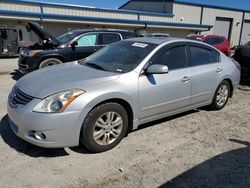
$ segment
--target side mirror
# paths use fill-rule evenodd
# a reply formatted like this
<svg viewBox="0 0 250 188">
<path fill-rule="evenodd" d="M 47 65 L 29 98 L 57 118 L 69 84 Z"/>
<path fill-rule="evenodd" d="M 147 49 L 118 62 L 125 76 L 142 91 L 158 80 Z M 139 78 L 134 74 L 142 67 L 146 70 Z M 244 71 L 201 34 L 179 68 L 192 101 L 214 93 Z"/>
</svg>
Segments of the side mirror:
<svg viewBox="0 0 250 188">
<path fill-rule="evenodd" d="M 165 74 L 169 72 L 168 67 L 166 65 L 154 64 L 156 65 L 152 65 L 147 68 L 146 71 L 147 74 Z"/>
<path fill-rule="evenodd" d="M 70 43 L 70 45 L 73 49 L 74 48 L 78 45 L 78 42 L 76 41 L 74 41 Z"/>
</svg>

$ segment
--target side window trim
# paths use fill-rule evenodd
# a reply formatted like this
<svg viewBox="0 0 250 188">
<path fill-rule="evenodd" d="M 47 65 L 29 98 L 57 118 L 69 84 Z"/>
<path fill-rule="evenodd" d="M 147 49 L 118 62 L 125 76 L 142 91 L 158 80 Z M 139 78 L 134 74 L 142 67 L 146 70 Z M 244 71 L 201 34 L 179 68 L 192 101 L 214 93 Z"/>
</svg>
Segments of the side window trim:
<svg viewBox="0 0 250 188">
<path fill-rule="evenodd" d="M 153 64 L 153 61 L 158 60 L 156 59 L 160 57 L 158 53 L 161 53 L 162 54 L 169 50 L 173 48 L 184 46 L 185 48 L 186 58 L 185 67 L 172 69 L 168 71 L 172 71 L 188 68 L 189 66 L 188 67 L 189 63 L 188 52 L 187 46 L 185 42 L 178 42 L 174 43 L 168 44 L 164 46 L 160 49 L 151 57 L 149 61 L 146 65 L 145 68 L 148 67 Z"/>
</svg>

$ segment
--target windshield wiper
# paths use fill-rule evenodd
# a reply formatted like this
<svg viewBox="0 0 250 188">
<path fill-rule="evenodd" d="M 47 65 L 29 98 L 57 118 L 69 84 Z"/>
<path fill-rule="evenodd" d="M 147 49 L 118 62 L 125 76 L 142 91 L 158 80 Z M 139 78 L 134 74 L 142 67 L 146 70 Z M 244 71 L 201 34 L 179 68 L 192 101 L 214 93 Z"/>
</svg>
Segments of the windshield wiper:
<svg viewBox="0 0 250 188">
<path fill-rule="evenodd" d="M 106 71 L 104 68 L 97 64 L 93 63 L 84 63 L 89 66 L 90 66 L 99 70 L 103 70 Z"/>
</svg>

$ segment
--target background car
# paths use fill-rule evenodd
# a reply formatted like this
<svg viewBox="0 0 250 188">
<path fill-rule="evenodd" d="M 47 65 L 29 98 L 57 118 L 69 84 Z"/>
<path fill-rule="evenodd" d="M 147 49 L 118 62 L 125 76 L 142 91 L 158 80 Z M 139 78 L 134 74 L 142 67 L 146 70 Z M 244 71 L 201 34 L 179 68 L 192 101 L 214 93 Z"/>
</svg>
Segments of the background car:
<svg viewBox="0 0 250 188">
<path fill-rule="evenodd" d="M 147 33 L 143 36 L 148 37 L 169 37 L 171 36 L 167 33 Z"/>
<path fill-rule="evenodd" d="M 58 147 L 77 146 L 81 142 L 90 150 L 94 152 L 100 152 L 108 150 L 114 147 L 119 143 L 129 130 L 136 130 L 139 125 L 165 117 L 204 106 L 210 105 L 212 109 L 219 110 L 223 108 L 239 83 L 240 77 L 240 68 L 238 64 L 213 47 L 204 43 L 182 39 L 145 37 L 141 37 L 117 42 L 109 45 L 81 61 L 49 67 L 36 71 L 21 78 L 14 87 L 8 98 L 8 116 L 12 130 L 20 137 L 30 143 L 43 147 Z"/>
<path fill-rule="evenodd" d="M 27 73 L 37 69 L 52 65 L 59 64 L 76 60 L 82 59 L 97 51 L 101 48 L 108 44 L 119 41 L 124 39 L 133 38 L 137 36 L 135 32 L 125 30 L 105 29 L 96 29 L 78 30 L 74 30 L 64 34 L 56 38 L 51 34 L 42 28 L 41 28 L 39 24 L 32 22 L 28 22 L 27 29 L 29 31 L 34 31 L 41 40 L 41 43 L 22 48 L 20 53 L 19 60 L 19 70 L 24 73 Z"/>
<path fill-rule="evenodd" d="M 215 35 L 190 35 L 186 37 L 186 38 L 190 39 L 204 42 L 213 46 L 225 54 L 225 55 L 230 56 L 231 54 L 230 46 L 230 42 L 223 36 Z"/>
<path fill-rule="evenodd" d="M 238 46 L 235 50 L 233 57 L 241 66 L 242 67 L 241 72 L 241 84 L 244 85 L 249 85 L 250 81 L 250 42 L 248 42 L 241 46 Z"/>
<path fill-rule="evenodd" d="M 247 42 L 247 43 L 243 45 L 236 48 L 235 53 L 233 57 L 234 59 L 240 63 L 242 67 L 246 67 L 250 68 L 250 42 Z"/>
</svg>

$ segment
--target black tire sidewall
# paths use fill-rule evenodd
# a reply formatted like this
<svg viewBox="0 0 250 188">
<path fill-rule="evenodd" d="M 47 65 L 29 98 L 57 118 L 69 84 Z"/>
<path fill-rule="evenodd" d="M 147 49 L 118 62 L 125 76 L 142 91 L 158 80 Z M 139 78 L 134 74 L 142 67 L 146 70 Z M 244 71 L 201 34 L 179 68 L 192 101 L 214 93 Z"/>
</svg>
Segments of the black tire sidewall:
<svg viewBox="0 0 250 188">
<path fill-rule="evenodd" d="M 224 108 L 228 101 L 230 95 L 231 89 L 230 91 L 230 86 L 228 82 L 229 81 L 223 80 L 219 85 L 217 88 L 215 93 L 214 96 L 212 104 L 212 108 L 215 110 L 220 110 Z M 228 95 L 226 102 L 221 106 L 218 105 L 216 99 L 218 92 L 222 85 L 226 85 L 228 89 L 229 92 Z"/>
<path fill-rule="evenodd" d="M 115 147 L 122 139 L 125 135 L 127 131 L 128 127 L 128 115 L 126 111 L 120 104 L 114 103 L 107 103 L 96 107 L 92 110 L 89 113 L 86 117 L 84 121 L 82 126 L 80 140 L 84 146 L 86 146 L 90 151 L 95 152 L 103 152 L 111 149 Z M 113 111 L 117 113 L 122 117 L 123 123 L 123 127 L 120 136 L 112 143 L 108 145 L 104 146 L 97 143 L 95 141 L 93 137 L 93 131 L 95 123 L 97 119 L 108 111 Z"/>
</svg>

